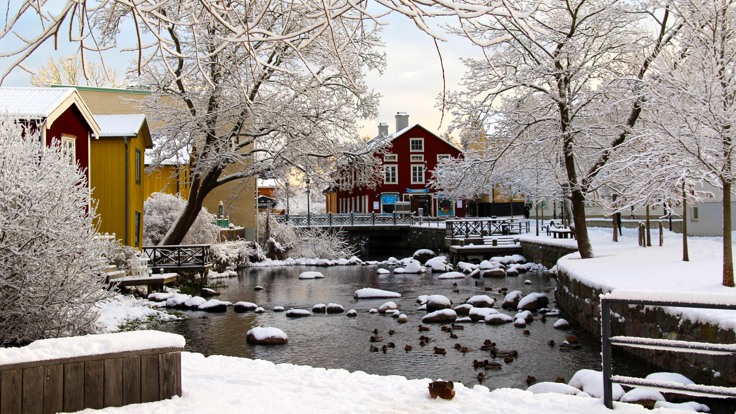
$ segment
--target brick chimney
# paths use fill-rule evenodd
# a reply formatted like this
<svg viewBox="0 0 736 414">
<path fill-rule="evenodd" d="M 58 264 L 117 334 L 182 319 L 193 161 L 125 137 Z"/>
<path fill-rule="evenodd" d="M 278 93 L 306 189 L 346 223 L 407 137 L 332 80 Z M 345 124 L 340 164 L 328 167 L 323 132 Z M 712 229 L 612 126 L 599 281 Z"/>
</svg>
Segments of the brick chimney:
<svg viewBox="0 0 736 414">
<path fill-rule="evenodd" d="M 408 121 L 409 117 L 408 113 L 402 112 L 398 112 L 395 116 L 396 124 L 396 132 L 398 132 L 408 127 Z"/>
</svg>

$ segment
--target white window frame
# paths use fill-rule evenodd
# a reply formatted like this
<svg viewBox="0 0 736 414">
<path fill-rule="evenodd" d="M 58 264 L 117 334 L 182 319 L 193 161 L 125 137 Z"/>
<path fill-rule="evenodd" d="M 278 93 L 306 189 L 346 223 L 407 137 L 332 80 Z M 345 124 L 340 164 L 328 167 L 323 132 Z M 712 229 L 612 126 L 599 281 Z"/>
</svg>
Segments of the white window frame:
<svg viewBox="0 0 736 414">
<path fill-rule="evenodd" d="M 439 162 L 444 159 L 450 159 L 451 157 L 451 155 L 449 154 L 437 154 L 437 162 Z"/>
<path fill-rule="evenodd" d="M 410 162 L 415 163 L 420 162 L 424 162 L 424 154 L 411 154 L 410 157 Z"/>
<path fill-rule="evenodd" d="M 411 164 L 410 169 L 411 167 L 410 173 L 411 171 L 411 184 L 424 184 L 425 182 L 425 172 L 426 174 L 425 165 L 423 164 Z M 415 180 L 415 168 L 421 168 L 421 181 Z"/>
<path fill-rule="evenodd" d="M 398 155 L 396 154 L 384 154 L 384 162 L 398 162 Z"/>
<path fill-rule="evenodd" d="M 398 184 L 398 166 L 395 164 L 391 164 L 387 165 L 384 165 L 384 184 Z M 394 180 L 392 181 L 387 180 L 387 173 L 390 168 L 393 172 L 393 176 Z"/>
<path fill-rule="evenodd" d="M 64 158 L 70 165 L 75 166 L 76 164 L 76 137 L 72 135 L 62 134 L 61 137 L 61 151 Z"/>
<path fill-rule="evenodd" d="M 424 138 L 410 138 L 409 142 L 410 144 L 410 152 L 424 152 Z M 420 147 L 419 149 L 415 149 L 413 143 L 418 142 L 420 143 Z"/>
<path fill-rule="evenodd" d="M 699 207 L 697 206 L 691 206 L 691 212 L 690 221 L 693 222 L 698 222 L 699 220 Z"/>
</svg>

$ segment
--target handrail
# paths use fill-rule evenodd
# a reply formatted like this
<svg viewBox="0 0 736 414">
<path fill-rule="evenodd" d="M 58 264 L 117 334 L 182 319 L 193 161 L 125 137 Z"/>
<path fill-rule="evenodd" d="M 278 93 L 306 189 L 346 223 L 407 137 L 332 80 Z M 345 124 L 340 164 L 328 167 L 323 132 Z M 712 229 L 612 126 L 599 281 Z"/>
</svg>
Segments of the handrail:
<svg viewBox="0 0 736 414">
<path fill-rule="evenodd" d="M 471 219 L 458 219 L 446 221 L 446 239 L 478 237 L 493 235 L 504 235 L 530 233 L 530 225 L 528 220 L 524 219 L 509 219 L 487 218 L 475 218 Z"/>
<path fill-rule="evenodd" d="M 144 246 L 142 250 L 146 254 L 149 259 L 148 266 L 154 269 L 165 268 L 169 269 L 174 268 L 180 269 L 187 268 L 203 268 L 211 265 L 212 259 L 210 244 L 200 244 L 198 245 L 170 245 Z"/>
<path fill-rule="evenodd" d="M 602 360 L 603 390 L 604 404 L 608 409 L 613 409 L 612 384 L 616 383 L 634 386 L 677 391 L 685 394 L 697 396 L 728 397 L 736 397 L 736 388 L 695 384 L 684 385 L 667 381 L 660 381 L 624 376 L 612 375 L 612 345 L 620 346 L 656 349 L 663 352 L 674 352 L 695 353 L 717 355 L 736 355 L 736 345 L 685 341 L 653 338 L 646 338 L 631 336 L 611 336 L 611 304 L 616 303 L 628 305 L 637 305 L 661 307 L 676 307 L 736 310 L 736 304 L 732 299 L 715 303 L 707 303 L 703 301 L 686 301 L 678 298 L 671 300 L 664 298 L 666 294 L 659 294 L 655 297 L 647 298 L 640 292 L 631 292 L 631 296 L 627 298 L 625 293 L 616 291 L 612 293 L 601 295 L 600 302 L 602 338 Z"/>
</svg>

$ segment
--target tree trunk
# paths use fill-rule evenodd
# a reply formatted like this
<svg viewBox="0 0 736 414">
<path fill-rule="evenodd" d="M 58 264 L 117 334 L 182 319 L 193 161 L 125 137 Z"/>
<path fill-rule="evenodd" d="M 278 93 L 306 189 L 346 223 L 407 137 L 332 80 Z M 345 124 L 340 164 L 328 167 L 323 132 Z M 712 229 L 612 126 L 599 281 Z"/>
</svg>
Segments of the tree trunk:
<svg viewBox="0 0 736 414">
<path fill-rule="evenodd" d="M 578 248 L 581 258 L 594 258 L 592 246 L 587 231 L 587 225 L 585 219 L 585 206 L 584 202 L 585 198 L 583 193 L 578 189 L 572 191 L 572 218 L 574 225 L 574 232 L 577 242 Z"/>
<path fill-rule="evenodd" d="M 612 216 L 612 220 L 613 236 L 612 241 L 614 242 L 618 242 L 618 228 L 617 217 L 617 213 L 613 213 Z"/>
<path fill-rule="evenodd" d="M 219 171 L 210 171 L 208 175 L 203 178 L 193 176 L 189 195 L 186 206 L 164 238 L 159 245 L 176 245 L 180 244 L 197 217 L 202 208 L 204 199 L 211 190 L 216 187 L 215 184 L 220 173 Z"/>
<path fill-rule="evenodd" d="M 539 216 L 539 205 L 538 202 L 535 206 L 535 216 L 536 232 L 536 236 L 539 236 L 540 219 Z"/>
<path fill-rule="evenodd" d="M 734 287 L 734 273 L 733 268 L 732 245 L 731 218 L 731 183 L 724 180 L 722 180 L 723 192 L 723 199 L 722 204 L 723 214 L 723 276 L 723 285 L 729 287 Z"/>
<path fill-rule="evenodd" d="M 682 185 L 683 203 L 683 211 L 682 218 L 683 222 L 682 229 L 683 234 L 682 237 L 683 257 L 682 261 L 689 261 L 689 257 L 687 233 L 687 208 L 688 210 L 687 201 L 687 196 L 685 188 L 685 184 L 684 181 Z"/>
<path fill-rule="evenodd" d="M 647 248 L 652 246 L 651 241 L 651 230 L 650 211 L 650 207 L 648 203 L 646 206 L 646 220 L 645 218 L 646 226 L 646 244 Z"/>
</svg>

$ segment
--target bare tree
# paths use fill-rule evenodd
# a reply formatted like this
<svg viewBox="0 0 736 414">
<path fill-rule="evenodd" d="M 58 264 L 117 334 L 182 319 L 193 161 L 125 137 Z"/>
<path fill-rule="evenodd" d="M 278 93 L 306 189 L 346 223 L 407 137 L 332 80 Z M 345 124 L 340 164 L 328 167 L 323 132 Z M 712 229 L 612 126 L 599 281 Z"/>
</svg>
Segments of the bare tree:
<svg viewBox="0 0 736 414">
<path fill-rule="evenodd" d="M 50 58 L 46 65 L 32 73 L 31 82 L 34 86 L 67 85 L 79 85 L 99 87 L 111 87 L 116 88 L 124 85 L 122 82 L 118 82 L 115 71 L 109 68 L 105 68 L 100 64 L 93 61 L 89 61 L 85 63 L 86 67 L 83 69 L 80 59 L 76 54 L 72 56 L 62 57 L 56 59 Z"/>
</svg>

